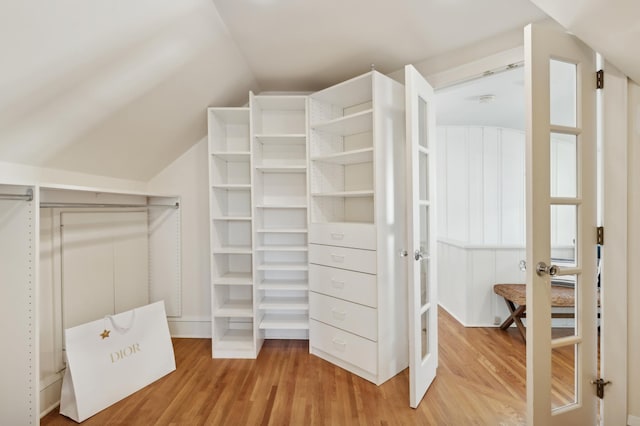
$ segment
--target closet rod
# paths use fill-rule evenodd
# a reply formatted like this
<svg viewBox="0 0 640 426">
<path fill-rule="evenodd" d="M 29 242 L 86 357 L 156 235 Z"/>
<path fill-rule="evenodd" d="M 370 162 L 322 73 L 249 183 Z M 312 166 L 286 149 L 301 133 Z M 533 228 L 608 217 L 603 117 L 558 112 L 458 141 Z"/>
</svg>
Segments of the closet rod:
<svg viewBox="0 0 640 426">
<path fill-rule="evenodd" d="M 28 189 L 26 194 L 0 194 L 0 199 L 5 200 L 17 200 L 32 201 L 33 199 L 33 191 L 30 189 Z"/>
<path fill-rule="evenodd" d="M 39 204 L 41 208 L 166 208 L 179 209 L 179 203 L 177 202 L 174 204 L 165 205 L 159 204 L 148 204 L 144 205 L 138 204 L 105 204 L 83 203 L 61 203 L 47 202 L 43 202 Z"/>
</svg>

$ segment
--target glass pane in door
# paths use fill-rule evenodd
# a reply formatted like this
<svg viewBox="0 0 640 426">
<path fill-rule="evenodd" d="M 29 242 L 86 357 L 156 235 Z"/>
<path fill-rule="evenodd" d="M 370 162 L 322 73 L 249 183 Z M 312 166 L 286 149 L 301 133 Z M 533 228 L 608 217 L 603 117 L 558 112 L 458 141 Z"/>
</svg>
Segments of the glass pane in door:
<svg viewBox="0 0 640 426">
<path fill-rule="evenodd" d="M 550 246 L 551 261 L 559 266 L 571 267 L 576 266 L 576 243 L 577 221 L 577 205 L 551 205 L 550 210 L 551 236 L 550 234 L 551 248 Z"/>
<path fill-rule="evenodd" d="M 422 97 L 418 97 L 418 127 L 419 125 L 418 142 L 420 147 L 427 148 L 429 147 L 428 122 L 428 106 L 426 101 Z"/>
<path fill-rule="evenodd" d="M 577 196 L 577 138 L 575 135 L 567 134 L 551 133 L 550 144 L 550 153 L 551 181 L 550 196 L 557 197 L 573 198 Z"/>
<path fill-rule="evenodd" d="M 551 360 L 552 364 L 551 369 L 551 407 L 553 410 L 577 403 L 576 380 L 576 365 L 578 345 L 571 344 L 566 346 L 552 349 L 552 353 Z"/>
<path fill-rule="evenodd" d="M 429 158 L 428 155 L 421 151 L 419 153 L 419 201 L 428 201 L 430 197 L 428 192 L 429 190 L 429 184 L 428 173 L 429 175 L 428 162 Z"/>
<path fill-rule="evenodd" d="M 571 127 L 576 127 L 577 119 L 577 66 L 574 64 L 552 59 L 550 63 L 550 121 L 552 125 Z"/>
<path fill-rule="evenodd" d="M 420 262 L 420 283 L 421 305 L 422 310 L 429 301 L 429 267 L 430 259 L 428 234 L 429 218 L 428 206 L 420 206 L 420 250 L 423 254 L 423 257 Z"/>
</svg>

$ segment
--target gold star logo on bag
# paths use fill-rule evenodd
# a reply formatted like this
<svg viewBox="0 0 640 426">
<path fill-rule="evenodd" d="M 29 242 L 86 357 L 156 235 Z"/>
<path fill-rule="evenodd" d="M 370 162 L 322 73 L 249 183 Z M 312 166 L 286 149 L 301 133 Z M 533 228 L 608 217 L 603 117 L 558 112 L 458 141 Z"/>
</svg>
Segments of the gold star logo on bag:
<svg viewBox="0 0 640 426">
<path fill-rule="evenodd" d="M 101 336 L 103 340 L 109 337 L 110 331 L 111 330 L 104 329 L 104 331 L 99 335 Z"/>
</svg>

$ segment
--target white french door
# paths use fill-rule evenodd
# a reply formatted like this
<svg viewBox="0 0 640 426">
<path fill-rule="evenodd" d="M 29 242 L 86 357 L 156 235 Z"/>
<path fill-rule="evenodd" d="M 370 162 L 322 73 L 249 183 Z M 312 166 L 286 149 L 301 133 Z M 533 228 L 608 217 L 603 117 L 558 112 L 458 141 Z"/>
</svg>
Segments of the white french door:
<svg viewBox="0 0 640 426">
<path fill-rule="evenodd" d="M 435 153 L 434 149 L 435 125 L 434 96 L 433 89 L 411 64 L 405 67 L 407 155 L 406 167 L 408 203 L 407 213 L 408 249 L 404 255 L 408 256 L 409 345 L 410 406 L 416 409 L 435 377 L 438 361 L 436 256 L 435 179 Z"/>
<path fill-rule="evenodd" d="M 596 397 L 591 381 L 596 378 L 597 369 L 596 206 L 596 114 L 595 53 L 573 36 L 531 24 L 525 30 L 525 84 L 527 101 L 526 138 L 526 165 L 527 265 L 527 383 L 527 423 L 531 425 L 596 425 Z M 551 302 L 552 285 L 563 285 L 571 289 L 575 302 L 574 327 L 552 329 Z"/>
</svg>

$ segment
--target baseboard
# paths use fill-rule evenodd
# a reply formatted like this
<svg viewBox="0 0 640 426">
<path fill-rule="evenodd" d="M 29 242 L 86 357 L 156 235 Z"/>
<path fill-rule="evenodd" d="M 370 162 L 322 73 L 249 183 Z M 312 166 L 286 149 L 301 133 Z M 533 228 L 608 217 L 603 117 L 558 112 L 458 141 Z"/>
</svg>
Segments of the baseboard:
<svg viewBox="0 0 640 426">
<path fill-rule="evenodd" d="M 631 415 L 628 415 L 627 425 L 630 426 L 640 426 L 640 417 L 635 416 Z"/>
<path fill-rule="evenodd" d="M 211 319 L 207 317 L 181 317 L 179 318 L 168 318 L 168 323 L 171 337 L 180 338 L 212 338 Z"/>
</svg>

